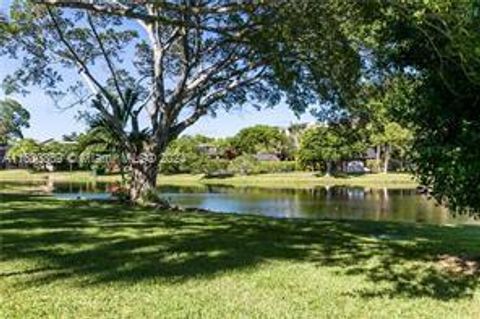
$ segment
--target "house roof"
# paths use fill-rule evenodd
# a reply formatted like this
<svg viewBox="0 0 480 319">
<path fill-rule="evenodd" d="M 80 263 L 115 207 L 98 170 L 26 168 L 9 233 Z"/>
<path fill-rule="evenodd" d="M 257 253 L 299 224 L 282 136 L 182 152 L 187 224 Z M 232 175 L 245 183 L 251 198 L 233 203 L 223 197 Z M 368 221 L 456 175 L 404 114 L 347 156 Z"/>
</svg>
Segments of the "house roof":
<svg viewBox="0 0 480 319">
<path fill-rule="evenodd" d="M 368 148 L 366 152 L 365 153 L 365 159 L 375 159 L 376 157 L 376 150 L 373 148 Z"/>
</svg>

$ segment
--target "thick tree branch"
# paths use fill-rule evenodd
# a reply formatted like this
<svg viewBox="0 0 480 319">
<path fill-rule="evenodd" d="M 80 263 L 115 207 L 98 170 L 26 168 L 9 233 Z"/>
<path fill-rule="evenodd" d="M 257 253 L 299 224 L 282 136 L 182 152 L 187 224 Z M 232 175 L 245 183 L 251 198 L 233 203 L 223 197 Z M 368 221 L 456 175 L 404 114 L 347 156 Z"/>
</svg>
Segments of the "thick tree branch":
<svg viewBox="0 0 480 319">
<path fill-rule="evenodd" d="M 238 57 L 235 59 L 228 62 L 230 63 L 222 63 L 223 67 L 216 68 L 216 72 L 209 73 L 208 77 L 202 78 L 202 81 L 197 81 L 194 86 L 193 84 L 187 85 L 183 96 L 179 97 L 177 103 L 180 105 L 187 103 L 192 100 L 192 98 L 200 92 L 207 92 L 215 86 L 218 86 L 222 83 L 227 83 L 240 76 L 250 73 L 263 66 L 263 62 L 258 62 L 254 64 L 246 66 L 242 68 L 234 70 L 225 74 L 222 74 L 225 68 L 236 61 L 242 60 L 244 57 L 240 58 Z M 195 78 L 199 80 L 199 77 Z"/>
<path fill-rule="evenodd" d="M 227 85 L 223 88 L 212 92 L 203 97 L 200 93 L 196 96 L 195 108 L 193 112 L 190 116 L 173 127 L 172 128 L 172 132 L 177 135 L 184 131 L 184 130 L 198 121 L 202 116 L 206 114 L 211 106 L 215 103 L 225 98 L 231 92 L 240 88 L 245 87 L 260 79 L 266 68 L 262 68 L 258 73 L 244 80 L 240 79 L 233 80 Z"/>
</svg>

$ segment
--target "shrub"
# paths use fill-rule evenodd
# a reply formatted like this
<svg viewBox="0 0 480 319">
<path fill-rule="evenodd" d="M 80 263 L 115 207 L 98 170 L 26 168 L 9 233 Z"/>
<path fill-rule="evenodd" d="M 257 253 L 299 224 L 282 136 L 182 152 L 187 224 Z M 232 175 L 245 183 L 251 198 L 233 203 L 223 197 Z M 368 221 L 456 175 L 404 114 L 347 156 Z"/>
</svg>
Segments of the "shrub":
<svg viewBox="0 0 480 319">
<path fill-rule="evenodd" d="M 291 172 L 296 170 L 297 165 L 295 161 L 260 161 L 259 163 L 258 161 L 255 170 L 255 174 L 270 173 L 280 173 Z"/>
<path fill-rule="evenodd" d="M 243 175 L 250 175 L 255 173 L 255 170 L 257 166 L 258 162 L 252 155 L 241 155 L 230 162 L 229 167 L 228 165 L 228 170 L 236 174 Z"/>
<path fill-rule="evenodd" d="M 270 173 L 278 173 L 291 172 L 296 170 L 297 166 L 296 162 L 292 161 L 259 161 L 250 155 L 242 155 L 231 161 L 229 167 L 228 165 L 228 170 L 236 174 L 243 175 L 261 174 Z"/>
<path fill-rule="evenodd" d="M 184 172 L 186 159 L 180 153 L 174 152 L 165 152 L 162 156 L 161 160 L 160 161 L 159 171 L 163 174 L 176 174 Z"/>
<path fill-rule="evenodd" d="M 380 161 L 380 166 L 376 159 L 370 159 L 366 161 L 366 167 L 373 173 L 378 173 L 382 170 L 381 166 L 381 162 Z"/>
<path fill-rule="evenodd" d="M 105 175 L 106 173 L 106 168 L 104 164 L 102 163 L 96 163 L 91 166 L 92 173 L 94 176 L 98 176 Z"/>
<path fill-rule="evenodd" d="M 192 173 L 200 174 L 200 173 L 208 175 L 216 173 L 220 171 L 225 171 L 227 170 L 229 165 L 229 161 L 228 160 L 218 159 L 212 159 L 206 156 L 203 156 L 197 160 L 192 167 Z"/>
</svg>

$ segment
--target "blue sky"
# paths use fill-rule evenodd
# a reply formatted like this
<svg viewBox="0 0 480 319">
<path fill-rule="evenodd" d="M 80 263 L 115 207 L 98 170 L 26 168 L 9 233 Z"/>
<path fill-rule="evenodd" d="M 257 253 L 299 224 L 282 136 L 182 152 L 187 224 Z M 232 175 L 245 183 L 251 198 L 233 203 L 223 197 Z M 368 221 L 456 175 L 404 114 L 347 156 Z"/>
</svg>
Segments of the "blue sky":
<svg viewBox="0 0 480 319">
<path fill-rule="evenodd" d="M 315 121 L 314 117 L 309 114 L 305 114 L 300 118 L 295 117 L 293 113 L 288 106 L 283 103 L 272 109 L 266 109 L 258 111 L 252 107 L 247 106 L 226 112 L 219 112 L 215 118 L 208 116 L 204 117 L 186 131 L 185 134 L 202 134 L 214 137 L 232 136 L 242 128 L 258 124 L 263 124 L 279 126 L 288 126 L 293 123 L 306 122 Z M 35 87 L 28 88 L 32 92 L 26 96 L 10 96 L 21 102 L 31 115 L 31 127 L 23 131 L 25 136 L 41 140 L 52 138 L 61 138 L 62 134 L 67 134 L 73 132 L 81 132 L 85 130 L 85 124 L 76 120 L 76 115 L 79 109 L 74 109 L 63 110 L 56 106 L 51 99 L 43 94 L 41 90 Z M 9 74 L 20 66 L 20 62 L 0 57 L 0 83 Z M 0 0 L 0 10 L 6 12 L 8 0 Z M 0 89 L 0 99 L 5 97 L 4 91 Z M 72 82 L 79 80 L 81 78 L 71 78 Z"/>
<path fill-rule="evenodd" d="M 305 114 L 299 119 L 295 116 L 288 106 L 283 103 L 272 109 L 265 109 L 258 111 L 252 107 L 246 106 L 242 108 L 235 109 L 228 112 L 223 111 L 218 113 L 216 117 L 206 116 L 200 120 L 185 132 L 187 134 L 203 134 L 208 136 L 217 137 L 232 136 L 240 129 L 257 124 L 263 124 L 279 126 L 288 126 L 293 123 L 306 122 L 314 121 L 314 117 L 309 114 Z M 56 106 L 51 99 L 43 94 L 41 90 L 35 87 L 30 88 L 31 93 L 26 96 L 11 95 L 20 102 L 31 114 L 30 128 L 23 131 L 25 136 L 41 140 L 52 138 L 61 138 L 62 135 L 76 131 L 81 132 L 85 130 L 85 124 L 76 120 L 76 116 L 78 108 L 63 110 Z M 16 67 L 17 62 L 0 57 L 0 82 L 13 69 Z M 0 88 L 0 100 L 6 96 Z"/>
</svg>

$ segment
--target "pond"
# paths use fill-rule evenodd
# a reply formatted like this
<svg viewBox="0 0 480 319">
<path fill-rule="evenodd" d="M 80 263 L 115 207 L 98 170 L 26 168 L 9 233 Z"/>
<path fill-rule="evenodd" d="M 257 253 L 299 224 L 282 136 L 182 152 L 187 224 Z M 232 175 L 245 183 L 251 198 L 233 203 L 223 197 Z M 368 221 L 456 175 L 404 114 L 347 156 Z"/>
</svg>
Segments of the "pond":
<svg viewBox="0 0 480 319">
<path fill-rule="evenodd" d="M 193 187 L 163 186 L 158 188 L 162 197 L 174 204 L 186 207 L 193 207 L 226 213 L 253 214 L 281 218 L 342 219 L 358 219 L 443 224 L 478 223 L 465 216 L 453 217 L 446 208 L 436 205 L 434 201 L 423 195 L 418 194 L 415 189 L 373 189 L 358 187 L 318 187 L 310 189 L 267 189 L 246 187 L 212 186 Z M 103 183 L 55 183 L 48 186 L 46 190 L 55 194 L 56 198 L 67 199 L 108 199 L 109 184 Z"/>
</svg>

